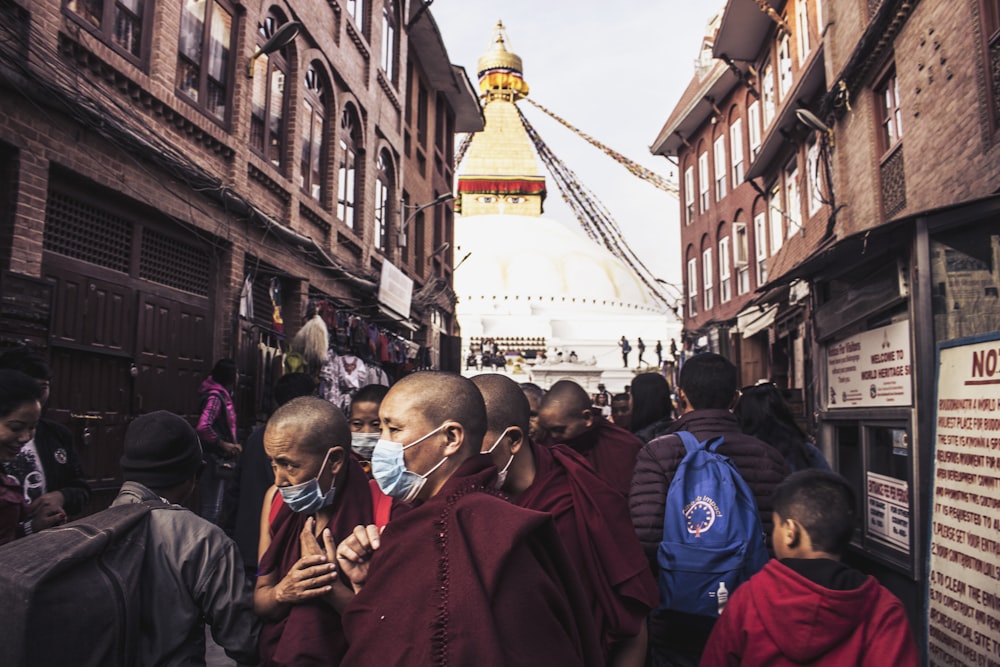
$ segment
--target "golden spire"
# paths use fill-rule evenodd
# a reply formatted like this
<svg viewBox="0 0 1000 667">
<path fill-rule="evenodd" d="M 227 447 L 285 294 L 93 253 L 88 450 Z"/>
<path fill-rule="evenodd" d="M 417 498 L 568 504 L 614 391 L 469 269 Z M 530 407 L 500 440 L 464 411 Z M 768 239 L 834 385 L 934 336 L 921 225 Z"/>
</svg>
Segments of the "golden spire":
<svg viewBox="0 0 1000 667">
<path fill-rule="evenodd" d="M 528 85 L 522 78 L 523 66 L 521 58 L 506 49 L 506 29 L 499 20 L 495 28 L 492 49 L 478 59 L 477 67 L 480 91 L 486 102 L 496 99 L 517 100 L 527 95 L 529 91 Z"/>
</svg>

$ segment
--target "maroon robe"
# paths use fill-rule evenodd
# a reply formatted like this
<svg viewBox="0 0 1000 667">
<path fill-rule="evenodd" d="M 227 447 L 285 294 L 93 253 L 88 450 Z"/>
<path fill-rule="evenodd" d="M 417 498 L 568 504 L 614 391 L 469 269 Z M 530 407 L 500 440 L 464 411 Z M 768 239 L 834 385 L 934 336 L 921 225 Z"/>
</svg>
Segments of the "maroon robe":
<svg viewBox="0 0 1000 667">
<path fill-rule="evenodd" d="M 264 621 L 260 634 L 259 647 L 262 667 L 314 667 L 339 665 L 347 649 L 340 615 L 326 602 L 316 600 L 292 605 L 284 618 L 277 621 Z M 333 506 L 334 514 L 328 526 L 336 543 L 347 537 L 357 525 L 367 525 L 373 523 L 373 507 L 367 476 L 352 456 L 345 458 L 345 474 L 338 484 Z M 307 519 L 314 515 L 293 512 L 282 502 L 270 527 L 271 544 L 260 560 L 259 571 L 263 575 L 275 571 L 283 578 L 301 556 L 300 535 Z"/>
<path fill-rule="evenodd" d="M 629 494 L 632 476 L 636 458 L 644 443 L 629 431 L 596 414 L 594 427 L 582 435 L 564 443 L 585 457 L 599 477 L 614 489 L 618 491 L 626 498 Z"/>
<path fill-rule="evenodd" d="M 638 635 L 650 610 L 658 605 L 658 589 L 630 520 L 627 501 L 596 475 L 582 456 L 564 445 L 541 447 L 529 443 L 534 454 L 536 469 L 534 481 L 514 502 L 519 506 L 553 515 L 560 536 L 582 582 L 606 658 L 611 644 Z"/>
<path fill-rule="evenodd" d="M 436 495 L 386 526 L 380 545 L 372 559 L 367 583 L 347 607 L 342 621 L 350 646 L 343 664 L 374 667 L 450 665 L 473 665 L 480 667 L 601 664 L 600 651 L 578 582 L 549 516 L 514 506 L 494 489 L 497 473 L 488 456 L 475 456 L 464 462 Z"/>
</svg>

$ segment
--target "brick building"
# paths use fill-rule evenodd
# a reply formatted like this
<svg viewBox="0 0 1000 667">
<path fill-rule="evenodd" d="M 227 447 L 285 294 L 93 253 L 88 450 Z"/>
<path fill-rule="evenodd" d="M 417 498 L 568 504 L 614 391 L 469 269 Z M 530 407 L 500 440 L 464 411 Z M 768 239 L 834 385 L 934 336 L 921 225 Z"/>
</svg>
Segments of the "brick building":
<svg viewBox="0 0 1000 667">
<path fill-rule="evenodd" d="M 448 249 L 452 228 L 449 206 L 426 205 L 451 191 L 454 132 L 482 129 L 480 105 L 464 71 L 451 65 L 440 34 L 425 3 L 385 0 L 241 2 L 226 0 L 99 2 L 15 0 L 0 7 L 0 291 L 3 305 L 2 344 L 27 342 L 49 354 L 54 374 L 49 413 L 80 435 L 84 464 L 98 490 L 116 488 L 121 441 L 130 417 L 159 407 L 190 415 L 197 407 L 195 388 L 217 357 L 236 357 L 242 374 L 237 396 L 241 427 L 248 428 L 269 409 L 269 390 L 286 336 L 297 331 L 309 301 L 331 305 L 340 323 L 350 316 L 386 335 L 405 354 L 371 360 L 392 375 L 406 364 L 459 369 Z M 380 290 L 388 275 L 396 289 Z"/>
<path fill-rule="evenodd" d="M 971 406 L 991 393 L 999 367 L 991 362 L 1000 338 L 1000 99 L 1000 7 L 995 1 L 817 0 L 730 0 L 724 7 L 712 45 L 716 73 L 726 68 L 740 84 L 682 102 L 688 116 L 712 102 L 720 109 L 741 85 L 761 107 L 761 139 L 756 152 L 750 147 L 743 185 L 754 190 L 751 259 L 766 260 L 766 278 L 757 281 L 730 334 L 736 357 L 756 334 L 765 342 L 766 378 L 802 397 L 804 419 L 832 465 L 853 484 L 861 505 L 850 561 L 875 575 L 903 599 L 930 664 L 977 664 L 996 658 L 968 637 L 993 633 L 999 620 L 990 602 L 972 591 L 997 589 L 989 564 L 996 556 L 978 509 L 1000 506 L 1000 483 L 981 468 L 995 469 L 999 460 L 984 451 L 991 426 Z M 694 124 L 682 140 L 666 137 L 670 122 L 658 140 L 682 167 L 694 165 L 695 206 L 704 192 L 697 161 L 712 155 L 709 123 Z M 704 249 L 720 242 L 710 237 L 703 246 L 685 226 L 685 261 L 704 258 Z M 712 215 L 732 223 L 741 203 L 694 219 L 710 235 Z M 704 294 L 706 283 L 720 284 L 715 267 L 708 281 L 699 267 L 685 290 Z M 710 321 L 686 312 L 685 329 L 698 335 Z M 766 314 L 759 334 L 747 315 Z M 682 179 L 681 209 L 691 202 Z M 703 172 L 716 179 L 712 159 Z M 945 590 L 945 578 L 963 585 Z"/>
</svg>

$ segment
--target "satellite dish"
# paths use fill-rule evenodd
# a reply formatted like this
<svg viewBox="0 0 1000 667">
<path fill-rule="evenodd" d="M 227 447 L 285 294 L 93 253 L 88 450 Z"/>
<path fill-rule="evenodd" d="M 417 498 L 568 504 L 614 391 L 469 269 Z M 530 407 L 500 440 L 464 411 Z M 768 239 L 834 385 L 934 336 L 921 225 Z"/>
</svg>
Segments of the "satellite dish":
<svg viewBox="0 0 1000 667">
<path fill-rule="evenodd" d="M 831 129 L 814 114 L 805 108 L 800 108 L 795 111 L 796 116 L 800 122 L 814 130 L 829 134 L 831 133 Z"/>
</svg>

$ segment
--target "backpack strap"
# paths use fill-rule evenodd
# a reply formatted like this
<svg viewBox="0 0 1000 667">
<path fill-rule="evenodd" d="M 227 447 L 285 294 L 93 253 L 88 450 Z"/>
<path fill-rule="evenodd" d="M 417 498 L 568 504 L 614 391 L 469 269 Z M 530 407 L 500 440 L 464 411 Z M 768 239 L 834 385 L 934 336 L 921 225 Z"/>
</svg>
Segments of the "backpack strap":
<svg viewBox="0 0 1000 667">
<path fill-rule="evenodd" d="M 686 455 L 690 455 L 695 452 L 699 451 L 703 449 L 702 444 L 690 431 L 677 431 L 675 433 L 681 440 L 686 450 Z"/>
<path fill-rule="evenodd" d="M 383 492 L 374 479 L 370 479 L 369 482 L 372 499 L 374 520 L 376 526 L 381 529 L 389 522 L 392 505 L 392 497 Z"/>
</svg>

